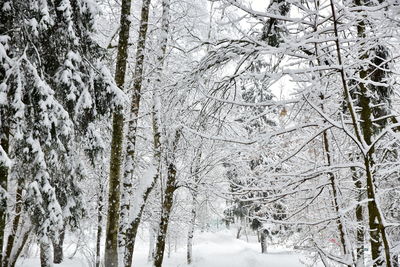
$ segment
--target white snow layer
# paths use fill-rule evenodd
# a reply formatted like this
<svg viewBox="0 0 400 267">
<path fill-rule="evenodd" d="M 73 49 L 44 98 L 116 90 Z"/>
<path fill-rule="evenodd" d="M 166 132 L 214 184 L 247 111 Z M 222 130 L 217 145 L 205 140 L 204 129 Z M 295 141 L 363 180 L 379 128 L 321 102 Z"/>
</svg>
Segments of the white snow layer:
<svg viewBox="0 0 400 267">
<path fill-rule="evenodd" d="M 250 236 L 250 242 L 235 239 L 235 234 L 227 230 L 215 233 L 198 233 L 195 236 L 193 251 L 194 260 L 191 266 L 186 264 L 186 247 L 182 243 L 176 252 L 172 251 L 169 259 L 167 251 L 165 253 L 163 267 L 264 267 L 302 267 L 306 261 L 306 257 L 288 249 L 281 247 L 268 247 L 268 254 L 260 254 L 260 246 L 255 240 L 255 236 Z M 132 267 L 151 267 L 152 265 L 147 261 L 148 249 L 148 244 L 140 240 L 136 245 Z M 64 263 L 53 266 L 71 267 L 88 267 L 87 259 L 77 256 L 71 260 L 67 259 Z M 37 256 L 33 258 L 21 259 L 17 262 L 17 267 L 27 267 L 40 266 L 39 257 Z"/>
</svg>

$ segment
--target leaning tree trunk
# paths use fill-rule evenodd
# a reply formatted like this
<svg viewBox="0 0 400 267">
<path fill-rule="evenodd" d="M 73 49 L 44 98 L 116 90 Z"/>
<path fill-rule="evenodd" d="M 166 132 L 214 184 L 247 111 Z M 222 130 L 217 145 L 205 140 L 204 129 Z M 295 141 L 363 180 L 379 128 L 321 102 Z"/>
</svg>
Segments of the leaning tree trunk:
<svg viewBox="0 0 400 267">
<path fill-rule="evenodd" d="M 12 253 L 10 257 L 9 264 L 8 266 L 13 267 L 15 266 L 18 258 L 25 246 L 29 238 L 30 234 L 32 230 L 32 227 L 29 221 L 22 224 L 28 224 L 30 225 L 24 228 L 24 225 L 20 226 L 21 230 L 19 234 L 21 237 L 17 240 L 19 240 L 13 247 Z"/>
<path fill-rule="evenodd" d="M 113 114 L 112 136 L 110 165 L 108 203 L 109 203 L 107 218 L 106 235 L 104 262 L 106 267 L 114 267 L 118 266 L 118 239 L 119 221 L 120 199 L 120 183 L 122 159 L 124 118 L 122 107 L 118 107 Z M 122 0 L 121 7 L 120 27 L 118 49 L 115 77 L 116 84 L 119 88 L 123 89 L 125 81 L 126 66 L 127 66 L 129 31 L 131 21 L 130 17 L 131 5 L 131 0 Z"/>
<path fill-rule="evenodd" d="M 154 262 L 154 267 L 161 267 L 162 265 L 165 249 L 165 245 L 170 215 L 172 210 L 174 193 L 176 189 L 176 166 L 171 162 L 168 167 L 168 172 L 166 186 L 164 193 L 164 199 L 162 207 L 161 218 L 159 226 L 159 231 L 157 237 L 157 239 Z"/>
</svg>

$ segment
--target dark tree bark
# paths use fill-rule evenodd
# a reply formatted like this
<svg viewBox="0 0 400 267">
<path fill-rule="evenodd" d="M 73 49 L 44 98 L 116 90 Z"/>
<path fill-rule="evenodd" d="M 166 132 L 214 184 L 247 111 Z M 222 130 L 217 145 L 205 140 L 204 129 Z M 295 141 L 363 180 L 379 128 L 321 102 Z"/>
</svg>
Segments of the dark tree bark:
<svg viewBox="0 0 400 267">
<path fill-rule="evenodd" d="M 357 200 L 358 204 L 357 204 L 355 213 L 356 213 L 357 228 L 356 231 L 356 267 L 360 267 L 364 266 L 364 262 L 365 254 L 364 256 L 365 239 L 364 237 L 365 233 L 364 224 L 363 207 L 360 203 L 363 199 L 363 192 L 364 192 L 361 180 L 360 174 L 358 174 L 355 168 L 352 168 L 352 175 L 356 190 L 357 190 Z"/>
<path fill-rule="evenodd" d="M 261 250 L 262 254 L 266 254 L 267 252 L 267 231 L 266 229 L 262 229 L 260 232 L 260 238 Z"/>
<path fill-rule="evenodd" d="M 172 210 L 173 202 L 173 196 L 176 189 L 176 166 L 171 162 L 168 167 L 167 184 L 164 193 L 164 199 L 162 209 L 161 218 L 159 226 L 159 231 L 157 237 L 157 241 L 155 253 L 154 266 L 157 267 L 161 267 L 162 265 L 165 249 L 165 245 L 170 215 Z"/>
<path fill-rule="evenodd" d="M 377 204 L 375 192 L 376 190 L 373 171 L 374 161 L 373 162 L 374 148 L 373 146 L 368 149 L 368 151 L 364 156 L 365 177 L 367 188 L 367 197 L 369 200 L 367 205 L 368 211 L 369 231 L 371 247 L 371 256 L 374 263 L 373 266 L 382 266 L 386 263 L 386 267 L 392 267 L 390 249 L 383 222 L 383 214 L 381 214 Z M 350 114 L 355 134 L 358 141 L 362 144 L 364 143 L 368 146 L 372 145 L 372 139 L 374 132 L 373 117 L 371 95 L 367 87 L 363 82 L 359 82 L 358 87 L 359 100 L 358 107 L 361 111 L 360 116 L 361 123 L 359 123 L 358 117 L 353 105 L 353 99 L 347 84 L 345 70 L 339 69 L 340 73 L 345 97 Z M 343 64 L 339 39 L 338 24 L 335 7 L 333 0 L 330 3 L 332 12 L 337 55 L 339 65 Z M 365 23 L 362 19 L 357 26 L 357 34 L 361 41 L 366 37 L 365 30 Z M 366 80 L 368 76 L 368 70 L 363 69 L 359 71 L 360 81 Z M 360 0 L 354 2 L 359 6 L 363 4 Z M 367 55 L 363 54 L 360 59 L 366 59 Z"/>
<path fill-rule="evenodd" d="M 375 151 L 374 147 L 372 146 L 364 157 L 364 161 L 366 173 L 367 196 L 370 201 L 368 201 L 368 211 L 369 227 L 371 247 L 371 254 L 376 266 L 380 266 L 384 265 L 384 256 L 385 255 L 386 266 L 390 267 L 392 266 L 391 261 L 390 249 L 386 235 L 385 229 L 383 223 L 383 217 L 377 205 L 375 192 L 376 188 L 373 172 L 374 163 L 373 159 Z M 372 107 L 373 105 L 369 88 L 361 81 L 366 81 L 371 73 L 366 69 L 362 69 L 359 73 L 360 82 L 359 83 L 359 103 L 358 105 L 361 109 L 360 117 L 361 121 L 361 130 L 366 144 L 370 147 L 374 135 L 377 130 L 374 125 L 373 120 L 374 116 Z M 357 33 L 361 40 L 366 39 L 366 26 L 364 20 L 359 20 L 357 27 Z M 357 6 L 362 6 L 363 2 L 360 0 L 355 0 Z M 369 55 L 363 54 L 360 59 L 366 59 Z M 382 253 L 382 247 L 385 253 Z"/>
<path fill-rule="evenodd" d="M 101 237 L 103 229 L 102 230 L 103 216 L 102 214 L 104 205 L 103 200 L 103 186 L 100 182 L 99 186 L 98 205 L 98 216 L 97 229 L 96 248 L 96 267 L 100 267 L 101 257 Z"/>
<path fill-rule="evenodd" d="M 41 267 L 50 267 L 52 266 L 51 261 L 51 247 L 49 242 L 45 241 L 41 241 L 40 244 L 40 257 Z"/>
<path fill-rule="evenodd" d="M 59 264 L 63 261 L 64 257 L 63 248 L 65 233 L 65 226 L 64 229 L 60 232 L 58 240 L 53 241 L 53 263 L 58 264 Z"/>
<path fill-rule="evenodd" d="M 173 205 L 174 195 L 176 188 L 176 178 L 177 172 L 175 164 L 175 155 L 178 144 L 180 137 L 180 130 L 178 129 L 175 134 L 174 140 L 172 142 L 169 153 L 167 155 L 167 165 L 168 163 L 167 178 L 166 185 L 163 194 L 163 200 L 161 213 L 161 217 L 159 225 L 159 228 L 156 240 L 156 244 L 154 262 L 154 267 L 161 267 L 162 265 L 165 249 L 165 245 L 168 228 L 169 220 Z"/>
<path fill-rule="evenodd" d="M 124 118 L 122 109 L 120 106 L 113 114 L 111 153 L 110 164 L 109 187 L 108 198 L 109 208 L 108 206 L 106 233 L 105 252 L 104 258 L 105 266 L 110 267 L 114 267 L 118 266 L 118 236 L 119 224 L 120 202 L 120 183 L 122 159 Z M 123 89 L 125 81 L 125 77 L 128 54 L 129 31 L 130 27 L 131 0 L 122 0 L 121 9 L 120 28 L 115 78 L 116 83 L 119 88 Z"/>
</svg>

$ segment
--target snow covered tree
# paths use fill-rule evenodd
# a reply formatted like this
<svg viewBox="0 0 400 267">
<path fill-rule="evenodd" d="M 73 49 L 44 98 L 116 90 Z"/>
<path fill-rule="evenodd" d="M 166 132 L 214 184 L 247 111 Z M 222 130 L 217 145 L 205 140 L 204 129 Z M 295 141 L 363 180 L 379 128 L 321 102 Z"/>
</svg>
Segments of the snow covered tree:
<svg viewBox="0 0 400 267">
<path fill-rule="evenodd" d="M 4 180 L 18 184 L 15 204 L 17 211 L 20 202 L 24 202 L 24 209 L 29 215 L 42 250 L 42 266 L 50 266 L 50 245 L 52 239 L 55 246 L 55 262 L 62 262 L 62 240 L 67 225 L 75 227 L 84 214 L 81 199 L 81 191 L 77 184 L 78 180 L 84 177 L 84 167 L 75 153 L 79 146 L 76 141 L 85 134 L 89 122 L 109 112 L 113 105 L 105 104 L 110 102 L 117 105 L 121 96 L 101 58 L 105 52 L 93 39 L 95 20 L 98 11 L 93 1 L 45 1 L 1 1 L 1 17 L 5 19 L 1 27 L 2 52 L 3 68 L 0 87 L 0 108 L 2 116 L 2 127 L 8 127 L 2 134 L 9 145 L 2 145 L 3 157 L 8 157 L 13 161 Z M 3 257 L 3 265 L 8 266 L 16 232 L 19 218 L 19 213 L 14 217 L 13 228 L 8 238 L 7 257 Z M 21 191 L 26 192 L 21 199 Z"/>
</svg>

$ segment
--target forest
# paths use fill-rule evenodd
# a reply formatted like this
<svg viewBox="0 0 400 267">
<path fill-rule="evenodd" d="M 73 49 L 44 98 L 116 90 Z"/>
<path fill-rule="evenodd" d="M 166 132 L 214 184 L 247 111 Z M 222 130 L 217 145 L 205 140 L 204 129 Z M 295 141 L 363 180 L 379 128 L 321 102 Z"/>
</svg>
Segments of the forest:
<svg viewBox="0 0 400 267">
<path fill-rule="evenodd" d="M 0 0 L 0 267 L 64 266 L 111 267 L 295 267 L 299 266 L 400 267 L 400 0 Z"/>
</svg>

